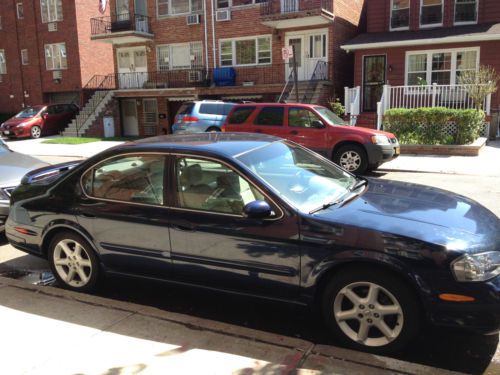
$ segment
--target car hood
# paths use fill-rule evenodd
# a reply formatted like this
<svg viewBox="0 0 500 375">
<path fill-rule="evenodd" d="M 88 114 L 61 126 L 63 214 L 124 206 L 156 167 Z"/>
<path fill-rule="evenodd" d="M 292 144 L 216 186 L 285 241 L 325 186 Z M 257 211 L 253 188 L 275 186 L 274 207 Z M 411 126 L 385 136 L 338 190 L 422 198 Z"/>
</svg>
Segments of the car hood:
<svg viewBox="0 0 500 375">
<path fill-rule="evenodd" d="M 3 123 L 4 127 L 9 128 L 7 127 L 15 126 L 21 123 L 26 122 L 33 120 L 33 117 L 29 117 L 31 118 L 12 118 L 8 120 Z"/>
<path fill-rule="evenodd" d="M 343 127 L 347 131 L 353 132 L 357 132 L 363 134 L 372 136 L 373 135 L 384 135 L 388 137 L 389 138 L 393 138 L 396 136 L 392 133 L 379 130 L 355 126 L 343 125 L 333 125 L 335 126 L 339 126 Z"/>
<path fill-rule="evenodd" d="M 20 182 L 22 177 L 28 172 L 34 169 L 40 168 L 48 165 L 48 164 L 28 155 L 21 154 L 16 152 L 7 151 L 0 154 L 0 186 L 17 186 Z"/>
<path fill-rule="evenodd" d="M 409 238 L 444 247 L 449 250 L 475 252 L 496 250 L 500 251 L 500 221 L 497 216 L 480 204 L 466 197 L 443 190 L 431 187 L 409 183 L 379 179 L 368 179 L 368 186 L 366 191 L 359 197 L 339 208 L 332 207 L 318 212 L 313 218 L 321 221 L 364 228 L 403 237 Z"/>
</svg>

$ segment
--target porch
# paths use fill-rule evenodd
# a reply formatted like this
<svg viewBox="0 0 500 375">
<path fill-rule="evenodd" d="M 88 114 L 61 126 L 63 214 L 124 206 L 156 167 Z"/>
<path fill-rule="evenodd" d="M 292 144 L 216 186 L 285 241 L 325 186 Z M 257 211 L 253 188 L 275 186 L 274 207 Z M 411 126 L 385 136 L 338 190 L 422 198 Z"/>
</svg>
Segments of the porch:
<svg viewBox="0 0 500 375">
<path fill-rule="evenodd" d="M 475 109 L 474 103 L 468 94 L 467 85 L 440 85 L 436 84 L 428 85 L 416 85 L 392 86 L 387 84 L 379 87 L 379 95 L 374 97 L 380 98 L 376 103 L 376 112 L 372 112 L 376 128 L 381 129 L 384 115 L 389 109 L 396 108 L 446 107 L 452 109 Z M 368 115 L 361 111 L 363 98 L 360 85 L 353 88 L 345 87 L 345 103 L 346 113 L 350 118 L 351 125 L 356 125 L 359 118 Z M 491 94 L 486 97 L 481 107 L 487 115 L 491 115 Z"/>
</svg>

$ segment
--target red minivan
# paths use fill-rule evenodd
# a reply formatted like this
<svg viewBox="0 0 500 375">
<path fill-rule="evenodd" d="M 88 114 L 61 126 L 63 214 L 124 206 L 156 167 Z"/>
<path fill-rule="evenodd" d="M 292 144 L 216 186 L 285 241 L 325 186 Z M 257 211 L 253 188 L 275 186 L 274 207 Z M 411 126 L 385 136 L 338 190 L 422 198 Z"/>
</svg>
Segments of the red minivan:
<svg viewBox="0 0 500 375">
<path fill-rule="evenodd" d="M 230 113 L 223 127 L 223 131 L 234 132 L 252 132 L 268 134 L 291 140 L 325 156 L 352 173 L 361 174 L 368 170 L 374 170 L 384 162 L 394 159 L 400 154 L 400 147 L 397 138 L 391 133 L 366 128 L 349 126 L 340 118 L 327 108 L 317 105 L 294 103 L 248 103 L 236 105 Z"/>
<path fill-rule="evenodd" d="M 74 117 L 78 114 L 79 108 L 74 104 L 51 104 L 49 105 L 39 105 L 26 108 L 13 117 L 9 119 L 0 126 L 0 135 L 10 138 L 18 138 L 25 137 L 38 138 L 42 136 L 53 134 L 57 134 L 63 130 Z"/>
</svg>

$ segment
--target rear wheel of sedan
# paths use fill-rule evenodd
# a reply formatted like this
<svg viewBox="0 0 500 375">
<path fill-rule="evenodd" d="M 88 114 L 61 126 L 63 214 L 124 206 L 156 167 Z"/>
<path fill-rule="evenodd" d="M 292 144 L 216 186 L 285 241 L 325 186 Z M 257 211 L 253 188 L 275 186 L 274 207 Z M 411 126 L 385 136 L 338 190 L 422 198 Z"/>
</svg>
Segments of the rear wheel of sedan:
<svg viewBox="0 0 500 375">
<path fill-rule="evenodd" d="M 36 138 L 40 138 L 41 134 L 41 129 L 40 127 L 35 125 L 36 126 L 32 126 L 30 132 L 31 138 L 38 139 Z"/>
<path fill-rule="evenodd" d="M 98 280 L 99 274 L 99 264 L 96 256 L 90 244 L 82 237 L 76 233 L 68 232 L 61 232 L 54 237 L 49 245 L 48 258 L 52 271 L 58 281 L 64 288 L 76 291 L 89 291 L 94 288 Z"/>
<path fill-rule="evenodd" d="M 362 267 L 352 269 L 336 274 L 326 287 L 323 297 L 322 312 L 326 323 L 331 332 L 340 342 L 349 347 L 359 350 L 382 354 L 395 352 L 404 346 L 416 336 L 420 322 L 420 313 L 416 295 L 403 281 L 382 270 Z"/>
<path fill-rule="evenodd" d="M 364 149 L 360 146 L 352 144 L 353 145 L 349 144 L 341 147 L 334 152 L 333 159 L 334 162 L 343 168 L 352 173 L 361 174 L 365 172 L 368 166 L 368 161 L 366 153 Z"/>
</svg>

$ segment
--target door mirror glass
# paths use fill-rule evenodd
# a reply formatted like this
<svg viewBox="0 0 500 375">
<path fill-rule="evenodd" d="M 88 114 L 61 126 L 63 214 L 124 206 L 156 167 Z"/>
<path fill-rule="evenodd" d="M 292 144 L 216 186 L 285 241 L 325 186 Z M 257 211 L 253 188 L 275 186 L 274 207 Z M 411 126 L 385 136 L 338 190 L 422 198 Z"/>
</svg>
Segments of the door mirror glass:
<svg viewBox="0 0 500 375">
<path fill-rule="evenodd" d="M 243 212 L 244 216 L 250 218 L 261 219 L 271 217 L 273 213 L 270 204 L 263 200 L 256 200 L 249 203 L 244 207 Z"/>
<path fill-rule="evenodd" d="M 317 120 L 313 120 L 311 123 L 311 127 L 316 128 L 324 128 L 325 126 L 321 121 Z"/>
</svg>

